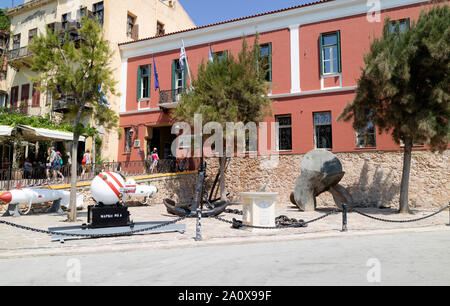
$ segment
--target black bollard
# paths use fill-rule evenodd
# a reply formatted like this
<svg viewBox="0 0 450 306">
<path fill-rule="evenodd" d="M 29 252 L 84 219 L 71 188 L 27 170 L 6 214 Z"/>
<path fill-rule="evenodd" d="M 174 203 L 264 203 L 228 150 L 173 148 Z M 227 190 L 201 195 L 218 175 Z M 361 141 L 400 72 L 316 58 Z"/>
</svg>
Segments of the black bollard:
<svg viewBox="0 0 450 306">
<path fill-rule="evenodd" d="M 196 234 L 195 241 L 202 241 L 201 228 L 201 223 L 202 211 L 200 207 L 198 208 L 197 209 L 197 219 L 196 230 Z"/>
<path fill-rule="evenodd" d="M 343 204 L 342 207 L 343 218 L 342 223 L 342 232 L 346 232 L 348 231 L 347 226 L 347 208 L 346 204 Z"/>
</svg>

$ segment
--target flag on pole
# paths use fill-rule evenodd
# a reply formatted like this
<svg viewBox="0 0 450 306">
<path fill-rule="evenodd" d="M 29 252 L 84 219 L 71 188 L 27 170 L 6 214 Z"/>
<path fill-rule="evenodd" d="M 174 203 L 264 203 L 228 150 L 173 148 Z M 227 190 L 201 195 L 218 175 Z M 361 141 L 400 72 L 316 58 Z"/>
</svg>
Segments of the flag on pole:
<svg viewBox="0 0 450 306">
<path fill-rule="evenodd" d="M 213 63 L 214 62 L 212 50 L 211 49 L 211 44 L 209 47 L 209 62 Z"/>
<path fill-rule="evenodd" d="M 189 67 L 188 60 L 185 49 L 184 41 L 182 39 L 182 46 L 180 54 L 180 67 L 184 72 L 184 66 L 186 63 L 186 68 L 190 83 L 190 87 L 192 87 L 192 80 Z"/>
<path fill-rule="evenodd" d="M 184 42 L 181 48 L 179 61 L 180 65 L 180 67 L 183 71 L 184 68 L 184 64 L 186 59 L 186 54 L 184 46 Z"/>
<path fill-rule="evenodd" d="M 157 70 L 154 58 L 153 56 L 153 61 L 154 73 L 155 87 L 155 91 L 160 88 L 159 86 L 159 82 Z"/>
</svg>

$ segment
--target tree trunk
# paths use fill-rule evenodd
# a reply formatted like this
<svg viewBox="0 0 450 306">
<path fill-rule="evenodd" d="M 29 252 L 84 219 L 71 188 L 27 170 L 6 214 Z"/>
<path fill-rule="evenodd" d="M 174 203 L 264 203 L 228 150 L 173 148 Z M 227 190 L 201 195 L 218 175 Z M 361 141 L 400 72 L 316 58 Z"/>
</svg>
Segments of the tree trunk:
<svg viewBox="0 0 450 306">
<path fill-rule="evenodd" d="M 227 195 L 226 184 L 225 177 L 226 179 L 225 173 L 225 169 L 227 158 L 228 157 L 222 156 L 224 157 L 219 157 L 220 171 L 220 191 L 221 201 L 227 201 Z"/>
<path fill-rule="evenodd" d="M 70 202 L 68 214 L 68 222 L 77 222 L 77 209 L 76 204 L 77 186 L 77 159 L 78 147 L 79 135 L 74 131 L 73 138 L 72 148 L 71 155 L 71 174 L 70 185 L 71 183 L 70 192 Z"/>
<path fill-rule="evenodd" d="M 408 199 L 409 183 L 411 164 L 412 153 L 413 139 L 405 139 L 404 152 L 403 168 L 401 184 L 400 195 L 400 206 L 399 213 L 405 214 L 410 212 L 409 210 Z"/>
</svg>

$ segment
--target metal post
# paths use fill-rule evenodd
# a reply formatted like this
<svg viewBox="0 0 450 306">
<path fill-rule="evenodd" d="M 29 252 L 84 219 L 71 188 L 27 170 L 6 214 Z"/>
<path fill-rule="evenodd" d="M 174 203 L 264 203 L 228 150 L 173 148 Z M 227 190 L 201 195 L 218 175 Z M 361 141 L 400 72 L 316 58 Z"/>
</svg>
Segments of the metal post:
<svg viewBox="0 0 450 306">
<path fill-rule="evenodd" d="M 450 226 L 450 207 L 448 208 L 449 212 L 449 224 L 446 225 L 449 226 Z"/>
<path fill-rule="evenodd" d="M 197 209 L 197 219 L 196 230 L 196 234 L 195 241 L 202 241 L 201 228 L 201 224 L 202 210 L 199 206 Z"/>
<path fill-rule="evenodd" d="M 348 231 L 347 226 L 347 208 L 346 204 L 343 204 L 342 207 L 343 218 L 342 225 L 342 232 L 346 232 Z"/>
</svg>

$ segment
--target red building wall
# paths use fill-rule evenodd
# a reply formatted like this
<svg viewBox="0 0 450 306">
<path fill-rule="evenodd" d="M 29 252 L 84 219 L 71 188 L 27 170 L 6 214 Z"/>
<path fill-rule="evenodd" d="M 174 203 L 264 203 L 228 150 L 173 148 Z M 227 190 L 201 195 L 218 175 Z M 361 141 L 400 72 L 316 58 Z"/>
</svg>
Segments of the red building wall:
<svg viewBox="0 0 450 306">
<path fill-rule="evenodd" d="M 337 118 L 348 103 L 352 102 L 354 95 L 354 89 L 337 92 L 316 92 L 321 90 L 321 81 L 319 67 L 319 34 L 340 30 L 341 34 L 342 88 L 356 86 L 364 62 L 362 57 L 368 52 L 372 38 L 381 36 L 385 18 L 388 16 L 393 20 L 408 18 L 412 21 L 417 19 L 422 9 L 428 5 L 418 4 L 381 12 L 381 22 L 369 23 L 365 14 L 299 26 L 300 85 L 302 94 L 285 97 L 274 97 L 272 108 L 274 115 L 292 115 L 292 151 L 281 153 L 306 153 L 314 148 L 314 135 L 313 112 L 331 111 L 332 123 L 333 152 L 345 152 L 379 150 L 401 150 L 389 134 L 376 134 L 376 148 L 357 149 L 355 135 L 351 122 L 338 122 Z M 290 29 L 283 29 L 259 34 L 259 44 L 272 43 L 272 76 L 273 84 L 272 95 L 289 94 L 291 89 L 291 78 Z M 137 95 L 137 70 L 139 66 L 153 64 L 153 58 L 155 59 L 161 90 L 170 90 L 172 86 L 172 61 L 179 58 L 180 48 L 169 51 L 128 59 L 126 111 L 130 112 L 138 110 Z M 121 115 L 120 126 L 124 128 L 132 126 L 139 126 L 138 137 L 144 144 L 147 126 L 163 126 L 172 124 L 170 115 L 158 110 L 159 93 L 154 90 L 154 77 L 152 65 L 151 80 L 151 95 L 148 107 L 155 110 L 150 112 Z M 190 70 L 194 79 L 197 73 L 199 63 L 208 61 L 209 44 L 186 47 Z M 241 49 L 242 37 L 210 43 L 214 53 L 225 50 L 236 56 Z M 144 157 L 133 148 L 131 154 L 124 154 L 125 137 L 122 137 L 119 148 L 119 160 L 138 160 Z M 324 81 L 325 87 L 339 86 L 339 79 L 328 79 Z M 255 36 L 247 36 L 247 41 L 251 46 Z M 267 118 L 267 122 L 274 121 L 274 118 Z"/>
</svg>

